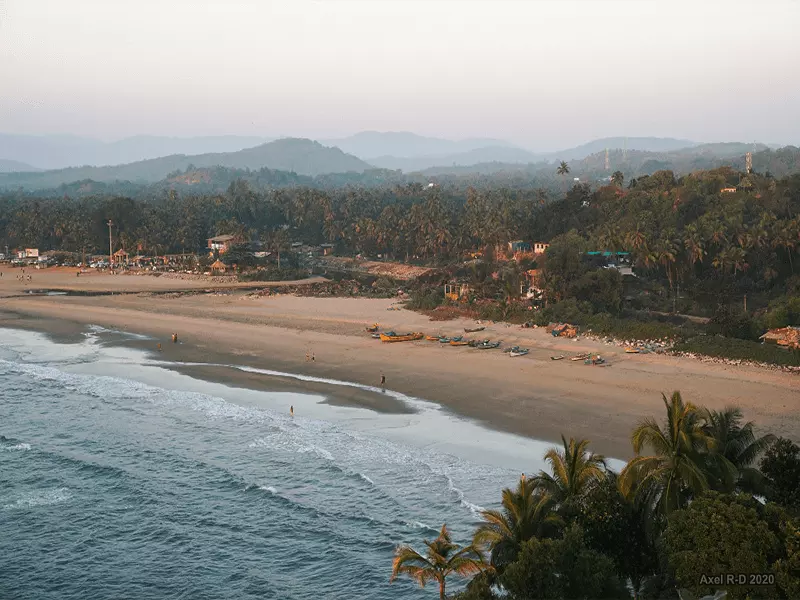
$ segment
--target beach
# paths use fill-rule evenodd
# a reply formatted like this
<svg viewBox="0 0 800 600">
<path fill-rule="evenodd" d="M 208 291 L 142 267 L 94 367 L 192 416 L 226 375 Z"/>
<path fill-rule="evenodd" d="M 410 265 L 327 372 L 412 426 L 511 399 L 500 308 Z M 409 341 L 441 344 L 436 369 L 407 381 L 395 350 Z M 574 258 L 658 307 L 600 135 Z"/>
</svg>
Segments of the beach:
<svg viewBox="0 0 800 600">
<path fill-rule="evenodd" d="M 503 340 L 503 346 L 518 345 L 531 349 L 530 355 L 512 358 L 500 351 L 456 348 L 430 341 L 389 344 L 370 338 L 364 327 L 377 322 L 385 329 L 457 336 L 476 323 L 471 320 L 435 322 L 388 299 L 302 297 L 285 294 L 254 294 L 254 284 L 98 273 L 75 275 L 75 269 L 30 270 L 32 281 L 18 281 L 19 269 L 0 268 L 0 326 L 39 330 L 54 336 L 70 337 L 89 325 L 142 334 L 150 338 L 135 343 L 165 361 L 193 364 L 176 368 L 194 377 L 242 388 L 279 390 L 287 383 L 279 372 L 311 377 L 312 381 L 291 381 L 333 404 L 359 406 L 382 412 L 402 412 L 409 408 L 381 390 L 325 385 L 316 380 L 338 380 L 378 388 L 383 373 L 387 389 L 439 404 L 449 410 L 496 429 L 548 442 L 558 442 L 561 435 L 591 439 L 593 449 L 622 460 L 631 457 L 630 432 L 641 419 L 652 416 L 661 421 L 664 410 L 660 395 L 679 390 L 686 400 L 715 409 L 737 404 L 760 431 L 800 438 L 800 379 L 794 374 L 747 365 L 736 366 L 657 354 L 626 355 L 620 347 L 581 337 L 576 340 L 554 338 L 542 329 L 526 329 L 505 324 L 486 324 L 486 329 L 469 337 Z M 582 361 L 551 361 L 551 355 L 571 355 L 585 351 L 602 355 L 610 367 L 584 365 Z M 248 372 L 236 367 L 248 367 L 273 373 Z M 178 333 L 178 343 L 171 343 L 171 333 Z"/>
</svg>

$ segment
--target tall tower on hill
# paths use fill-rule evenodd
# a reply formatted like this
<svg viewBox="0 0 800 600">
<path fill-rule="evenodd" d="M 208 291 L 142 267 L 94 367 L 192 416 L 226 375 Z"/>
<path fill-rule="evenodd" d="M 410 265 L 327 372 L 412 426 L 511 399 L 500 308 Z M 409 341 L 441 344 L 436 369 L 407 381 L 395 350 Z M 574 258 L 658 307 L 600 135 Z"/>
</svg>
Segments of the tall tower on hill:
<svg viewBox="0 0 800 600">
<path fill-rule="evenodd" d="M 606 148 L 605 153 L 605 170 L 610 170 L 609 152 L 608 148 Z"/>
<path fill-rule="evenodd" d="M 752 152 L 747 152 L 746 155 L 746 171 L 749 175 L 752 171 Z"/>
</svg>

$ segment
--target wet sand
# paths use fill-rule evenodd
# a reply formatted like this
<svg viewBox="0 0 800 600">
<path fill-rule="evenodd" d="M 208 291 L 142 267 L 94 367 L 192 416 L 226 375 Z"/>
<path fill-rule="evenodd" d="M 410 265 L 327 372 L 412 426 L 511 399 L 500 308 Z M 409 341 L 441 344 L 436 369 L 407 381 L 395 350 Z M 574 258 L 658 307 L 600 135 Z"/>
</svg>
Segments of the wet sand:
<svg viewBox="0 0 800 600">
<path fill-rule="evenodd" d="M 557 441 L 561 435 L 590 438 L 596 450 L 622 459 L 631 456 L 629 433 L 639 420 L 650 415 L 662 420 L 661 394 L 680 390 L 686 400 L 717 409 L 734 403 L 763 431 L 800 439 L 800 378 L 796 375 L 756 367 L 716 364 L 662 355 L 627 355 L 619 348 L 583 338 L 576 341 L 554 338 L 544 331 L 493 324 L 471 337 L 500 339 L 507 345 L 530 347 L 530 355 L 513 359 L 500 351 L 454 348 L 434 342 L 384 344 L 368 336 L 363 328 L 374 322 L 396 330 L 455 335 L 476 324 L 472 321 L 431 322 L 423 315 L 404 310 L 387 310 L 397 305 L 391 300 L 340 298 L 310 298 L 285 295 L 256 296 L 246 290 L 162 296 L 150 293 L 148 277 L 104 276 L 131 281 L 127 286 L 113 288 L 127 293 L 102 296 L 25 296 L 23 286 L 7 273 L 0 281 L 0 326 L 24 327 L 66 336 L 88 323 L 152 336 L 154 341 L 136 342 L 144 347 L 161 342 L 163 360 L 246 366 L 378 386 L 383 372 L 389 389 L 442 404 L 454 412 L 482 421 L 491 427 L 547 441 Z M 406 410 L 397 400 L 376 392 L 250 373 L 217 366 L 180 367 L 194 377 L 255 389 L 299 389 L 327 396 L 328 401 L 392 412 Z M 587 366 L 580 362 L 550 360 L 551 355 L 599 352 L 611 367 Z M 36 274 L 38 288 L 55 289 L 45 272 Z M 174 279 L 169 290 L 214 288 L 208 284 L 184 288 Z M 95 275 L 94 289 L 103 289 L 103 275 Z M 171 332 L 179 332 L 179 344 L 170 343 Z M 315 361 L 305 361 L 306 353 L 313 353 Z"/>
</svg>

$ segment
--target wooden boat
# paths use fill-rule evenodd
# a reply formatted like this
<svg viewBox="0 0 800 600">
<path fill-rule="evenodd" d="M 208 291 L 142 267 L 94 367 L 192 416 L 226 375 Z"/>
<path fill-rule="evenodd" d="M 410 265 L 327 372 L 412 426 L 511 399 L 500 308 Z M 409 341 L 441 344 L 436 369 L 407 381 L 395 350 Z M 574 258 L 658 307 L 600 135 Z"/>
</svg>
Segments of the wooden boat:
<svg viewBox="0 0 800 600">
<path fill-rule="evenodd" d="M 566 357 L 563 355 L 559 355 L 557 356 L 551 356 L 550 358 L 555 361 L 564 359 Z"/>
<path fill-rule="evenodd" d="M 495 349 L 499 347 L 501 343 L 501 342 L 497 341 L 499 342 L 484 342 L 477 345 L 476 348 L 481 349 Z"/>
<path fill-rule="evenodd" d="M 371 326 L 366 327 L 366 331 L 370 333 L 374 333 L 378 331 L 379 327 L 379 323 L 376 323 Z"/>
<path fill-rule="evenodd" d="M 625 347 L 624 351 L 626 352 L 624 353 L 640 353 L 640 349 L 635 347 Z"/>
<path fill-rule="evenodd" d="M 470 341 L 461 339 L 455 340 L 457 339 L 453 339 L 448 343 L 452 346 L 465 346 L 470 345 Z"/>
<path fill-rule="evenodd" d="M 465 333 L 469 333 L 478 332 L 485 330 L 485 326 L 478 326 L 480 327 L 472 328 L 466 328 L 464 329 Z"/>
<path fill-rule="evenodd" d="M 470 340 L 468 344 L 472 347 L 477 347 L 478 345 L 485 344 L 489 343 L 491 341 L 488 339 L 485 339 L 481 340 Z"/>
<path fill-rule="evenodd" d="M 521 349 L 517 348 L 519 349 L 514 350 L 509 353 L 509 356 L 514 357 L 523 356 L 528 354 L 530 350 L 526 349 Z"/>
<path fill-rule="evenodd" d="M 389 335 L 394 332 L 390 332 L 388 333 L 381 333 L 380 338 L 382 342 L 395 342 L 412 341 L 422 339 L 424 336 L 424 334 L 416 332 L 409 333 L 405 334 L 397 334 Z"/>
<path fill-rule="evenodd" d="M 514 346 L 506 348 L 502 351 L 505 353 L 508 353 L 519 350 L 520 349 L 519 346 Z"/>
<path fill-rule="evenodd" d="M 371 334 L 371 337 L 375 339 L 380 339 L 380 335 L 382 334 L 376 332 Z"/>
<path fill-rule="evenodd" d="M 589 365 L 597 365 L 604 364 L 605 360 L 601 357 L 598 355 L 599 356 L 590 357 L 584 360 L 584 364 Z"/>
<path fill-rule="evenodd" d="M 453 338 L 443 337 L 439 338 L 440 343 L 460 342 L 463 338 L 463 336 L 458 336 Z"/>
<path fill-rule="evenodd" d="M 575 361 L 586 360 L 584 359 L 589 358 L 590 354 L 588 353 L 582 353 L 584 354 L 579 354 L 574 356 L 570 358 L 570 360 Z"/>
<path fill-rule="evenodd" d="M 433 336 L 429 335 L 424 338 L 428 341 L 439 341 L 441 340 L 441 336 Z"/>
</svg>

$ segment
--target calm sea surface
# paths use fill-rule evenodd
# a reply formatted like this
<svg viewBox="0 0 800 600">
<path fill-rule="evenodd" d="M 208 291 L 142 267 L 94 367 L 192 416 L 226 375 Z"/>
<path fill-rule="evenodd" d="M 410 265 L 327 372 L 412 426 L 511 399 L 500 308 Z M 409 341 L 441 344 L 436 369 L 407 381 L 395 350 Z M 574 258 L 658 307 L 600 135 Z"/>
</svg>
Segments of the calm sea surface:
<svg viewBox="0 0 800 600">
<path fill-rule="evenodd" d="M 388 582 L 395 544 L 433 538 L 444 521 L 459 541 L 467 541 L 482 508 L 496 505 L 502 487 L 513 484 L 521 471 L 537 471 L 545 444 L 489 431 L 422 401 L 404 398 L 419 411 L 411 415 L 379 415 L 365 410 L 330 406 L 315 396 L 242 390 L 196 380 L 164 368 L 141 352 L 123 346 L 127 335 L 95 328 L 75 343 L 55 343 L 38 334 L 0 328 L 0 598 L 64 599 L 135 598 L 434 598 L 436 589 L 418 590 L 409 581 Z M 289 417 L 288 405 L 294 404 L 296 417 Z"/>
</svg>

